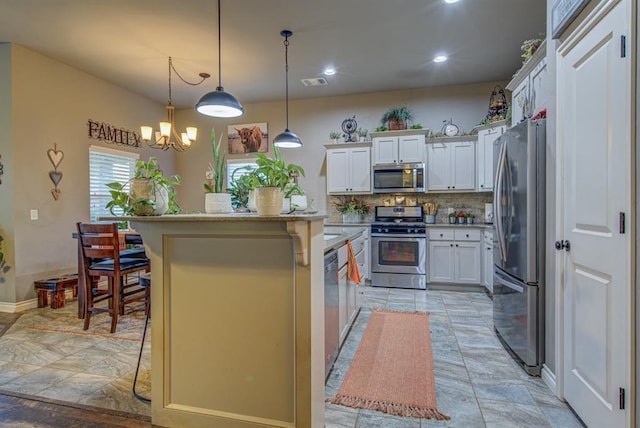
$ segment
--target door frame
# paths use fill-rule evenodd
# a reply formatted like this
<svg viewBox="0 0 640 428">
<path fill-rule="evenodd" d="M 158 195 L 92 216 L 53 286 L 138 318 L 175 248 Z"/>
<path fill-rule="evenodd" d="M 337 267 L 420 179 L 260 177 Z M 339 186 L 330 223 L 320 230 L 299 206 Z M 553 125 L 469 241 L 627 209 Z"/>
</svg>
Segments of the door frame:
<svg viewBox="0 0 640 428">
<path fill-rule="evenodd" d="M 640 129 L 637 125 L 640 108 L 640 99 L 636 90 L 640 76 L 636 62 L 640 52 L 640 38 L 637 31 L 637 24 L 640 20 L 640 8 L 636 8 L 636 2 L 629 0 L 602 0 L 592 8 L 588 8 L 582 13 L 587 15 L 568 35 L 560 39 L 555 52 L 556 62 L 561 53 L 570 49 L 581 39 L 583 34 L 591 30 L 614 7 L 621 2 L 630 1 L 632 9 L 628 40 L 627 51 L 632 56 L 630 89 L 632 94 L 628 119 L 630 128 L 630 146 L 631 158 L 629 168 L 630 192 L 628 196 L 630 201 L 627 219 L 629 238 L 629 272 L 627 272 L 629 292 L 629 344 L 630 354 L 623 359 L 628 366 L 627 384 L 631 390 L 626 393 L 626 405 L 629 410 L 626 419 L 626 427 L 640 426 L 640 398 L 636 395 L 640 388 L 640 378 L 636 368 L 640 366 L 640 353 L 637 348 L 640 344 L 640 317 L 636 316 L 636 308 L 640 307 L 640 293 L 635 292 L 636 284 L 640 284 L 640 270 L 636 269 L 640 261 L 640 242 L 637 242 L 637 229 L 640 225 L 640 220 L 637 215 L 640 210 L 640 178 L 637 173 L 640 168 L 640 150 L 636 150 L 636 142 L 640 140 Z M 542 375 L 548 385 L 555 385 L 555 392 L 559 398 L 564 399 L 564 377 L 565 373 L 564 360 L 564 282 L 563 284 L 566 252 L 556 250 L 555 259 L 556 267 L 554 277 L 555 285 L 555 374 L 544 370 Z M 556 178 L 555 189 L 556 193 L 555 228 L 556 239 L 564 239 L 564 200 L 562 167 L 564 158 L 562 140 L 559 135 L 562 125 L 557 114 L 557 102 L 553 102 L 556 109 L 555 149 L 556 161 Z M 553 78 L 557 80 L 557 64 Z"/>
</svg>

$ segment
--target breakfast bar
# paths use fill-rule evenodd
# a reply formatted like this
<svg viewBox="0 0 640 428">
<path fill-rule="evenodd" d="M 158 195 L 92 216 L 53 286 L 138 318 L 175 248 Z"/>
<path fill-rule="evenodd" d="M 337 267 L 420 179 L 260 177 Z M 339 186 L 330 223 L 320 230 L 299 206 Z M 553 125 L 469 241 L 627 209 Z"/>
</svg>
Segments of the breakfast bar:
<svg viewBox="0 0 640 428">
<path fill-rule="evenodd" d="M 186 214 L 142 217 L 117 217 L 117 221 L 128 220 L 141 235 L 151 263 L 152 281 L 152 423 L 157 426 L 174 427 L 238 427 L 261 426 L 286 427 L 324 427 L 323 221 L 324 215 L 300 215 L 258 216 L 254 214 Z"/>
</svg>

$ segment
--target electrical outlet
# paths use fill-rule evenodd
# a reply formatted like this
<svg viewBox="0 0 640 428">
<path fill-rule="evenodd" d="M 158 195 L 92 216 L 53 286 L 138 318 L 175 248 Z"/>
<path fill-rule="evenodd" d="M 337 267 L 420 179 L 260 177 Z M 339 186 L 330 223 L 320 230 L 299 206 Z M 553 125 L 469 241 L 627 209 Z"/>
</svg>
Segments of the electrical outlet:
<svg viewBox="0 0 640 428">
<path fill-rule="evenodd" d="M 30 219 L 33 220 L 38 220 L 38 210 L 36 209 L 31 209 L 30 212 Z"/>
</svg>

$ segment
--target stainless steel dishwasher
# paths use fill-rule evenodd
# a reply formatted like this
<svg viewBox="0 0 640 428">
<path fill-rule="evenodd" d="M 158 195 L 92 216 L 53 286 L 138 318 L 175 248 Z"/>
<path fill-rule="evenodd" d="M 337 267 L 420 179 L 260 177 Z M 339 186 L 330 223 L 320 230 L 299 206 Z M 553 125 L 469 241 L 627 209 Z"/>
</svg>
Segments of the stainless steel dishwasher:
<svg viewBox="0 0 640 428">
<path fill-rule="evenodd" d="M 324 277 L 325 317 L 325 379 L 328 375 L 337 357 L 339 346 L 339 327 L 338 284 L 338 275 L 339 267 L 337 250 L 331 250 L 324 255 Z"/>
</svg>

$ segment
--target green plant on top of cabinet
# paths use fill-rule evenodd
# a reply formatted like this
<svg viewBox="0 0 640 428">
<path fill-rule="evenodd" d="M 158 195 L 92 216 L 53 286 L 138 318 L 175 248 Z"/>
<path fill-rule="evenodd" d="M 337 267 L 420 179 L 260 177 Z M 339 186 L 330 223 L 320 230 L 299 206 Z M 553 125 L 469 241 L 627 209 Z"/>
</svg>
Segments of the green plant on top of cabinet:
<svg viewBox="0 0 640 428">
<path fill-rule="evenodd" d="M 327 194 L 366 194 L 371 193 L 371 143 L 349 143 L 337 145 L 327 145 Z"/>
<path fill-rule="evenodd" d="M 465 137 L 442 138 L 430 139 L 426 144 L 427 152 L 428 191 L 460 191 L 475 190 L 475 178 L 476 173 L 475 166 L 476 162 L 475 155 L 476 136 L 467 136 Z"/>
</svg>

